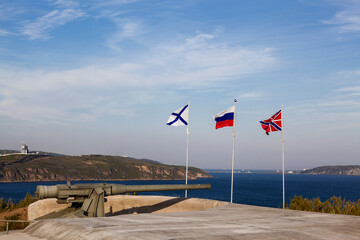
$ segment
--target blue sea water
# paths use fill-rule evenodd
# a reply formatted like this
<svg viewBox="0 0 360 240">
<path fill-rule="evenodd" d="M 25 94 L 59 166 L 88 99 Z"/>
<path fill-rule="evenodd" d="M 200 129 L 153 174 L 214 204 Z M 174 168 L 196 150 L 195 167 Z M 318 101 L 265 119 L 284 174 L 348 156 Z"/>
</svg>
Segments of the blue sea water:
<svg viewBox="0 0 360 240">
<path fill-rule="evenodd" d="M 285 183 L 286 201 L 288 204 L 295 194 L 308 198 L 314 198 L 319 197 L 323 202 L 333 196 L 340 196 L 346 200 L 357 201 L 360 197 L 360 176 L 311 175 L 287 174 L 285 177 Z M 233 202 L 237 203 L 261 206 L 274 207 L 278 207 L 282 206 L 282 175 L 274 173 L 234 173 L 234 197 Z M 188 190 L 188 196 L 226 201 L 230 201 L 230 187 L 231 173 L 211 173 L 213 178 L 190 180 L 189 184 L 202 183 L 210 183 L 212 186 L 211 190 Z M 2 197 L 6 200 L 10 199 L 14 202 L 18 202 L 25 197 L 26 193 L 34 193 L 37 185 L 43 185 L 66 184 L 63 182 L 37 182 L 35 183 L 0 183 L 0 198 Z M 131 185 L 150 184 L 183 184 L 184 180 L 176 180 L 172 181 L 107 181 L 107 183 L 114 183 Z M 139 195 L 156 195 L 175 196 L 184 197 L 184 191 L 168 191 L 164 192 L 157 192 L 139 193 Z M 87 181 L 71 182 L 73 183 L 90 183 Z"/>
</svg>

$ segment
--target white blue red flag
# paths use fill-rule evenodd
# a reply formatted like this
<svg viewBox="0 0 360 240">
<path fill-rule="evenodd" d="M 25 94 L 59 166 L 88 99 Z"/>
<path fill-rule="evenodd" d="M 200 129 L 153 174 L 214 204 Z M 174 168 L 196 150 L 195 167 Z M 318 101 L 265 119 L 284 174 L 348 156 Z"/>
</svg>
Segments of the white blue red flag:
<svg viewBox="0 0 360 240">
<path fill-rule="evenodd" d="M 214 117 L 215 122 L 216 120 L 216 125 L 215 127 L 216 129 L 224 127 L 230 127 L 234 125 L 234 118 L 235 106 L 233 106 L 229 108 L 222 111 L 215 116 Z"/>
<path fill-rule="evenodd" d="M 171 114 L 168 120 L 167 125 L 172 126 L 184 126 L 188 125 L 189 119 L 189 109 L 188 105 L 178 109 Z"/>
<path fill-rule="evenodd" d="M 265 131 L 268 136 L 269 134 L 269 132 L 278 131 L 282 131 L 282 114 L 281 110 L 280 110 L 270 118 L 266 120 L 262 121 L 260 121 L 262 127 Z"/>
</svg>

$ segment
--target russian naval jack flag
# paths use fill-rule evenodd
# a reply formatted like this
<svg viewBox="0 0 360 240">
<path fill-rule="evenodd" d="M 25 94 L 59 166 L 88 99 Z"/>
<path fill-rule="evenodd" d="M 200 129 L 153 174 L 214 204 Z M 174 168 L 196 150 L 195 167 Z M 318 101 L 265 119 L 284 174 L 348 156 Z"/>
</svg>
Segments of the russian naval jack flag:
<svg viewBox="0 0 360 240">
<path fill-rule="evenodd" d="M 187 126 L 186 130 L 187 134 L 187 141 L 186 160 L 186 168 L 185 179 L 185 183 L 188 184 L 188 179 L 189 151 L 189 114 L 190 102 L 189 100 L 188 104 L 183 107 L 176 110 L 171 114 L 167 122 L 167 125 L 172 126 Z M 185 190 L 185 198 L 187 198 L 187 190 Z"/>
<path fill-rule="evenodd" d="M 222 111 L 215 116 L 214 119 L 216 122 L 215 130 L 216 129 L 224 127 L 229 127 L 234 126 L 234 118 L 235 106 L 233 106 L 229 108 Z"/>
<path fill-rule="evenodd" d="M 172 126 L 187 126 L 189 121 L 189 104 L 185 106 L 174 111 L 170 116 L 167 122 L 167 125 Z"/>
</svg>

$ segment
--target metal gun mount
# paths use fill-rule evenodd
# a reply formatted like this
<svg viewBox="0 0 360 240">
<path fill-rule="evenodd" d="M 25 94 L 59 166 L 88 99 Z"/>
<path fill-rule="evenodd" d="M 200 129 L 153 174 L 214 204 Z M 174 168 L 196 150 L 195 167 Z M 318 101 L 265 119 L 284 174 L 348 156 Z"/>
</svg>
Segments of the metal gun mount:
<svg viewBox="0 0 360 240">
<path fill-rule="evenodd" d="M 36 189 L 35 196 L 38 199 L 57 198 L 57 203 L 62 204 L 72 203 L 71 207 L 68 208 L 59 212 L 54 212 L 46 215 L 38 219 L 64 217 L 105 217 L 104 202 L 106 202 L 106 196 L 137 192 L 171 191 L 176 190 L 184 190 L 207 189 L 211 188 L 211 184 L 187 184 L 165 185 L 133 185 L 111 184 L 102 183 L 90 184 L 78 184 L 70 185 L 69 180 L 66 185 L 54 185 L 52 186 L 38 185 Z"/>
</svg>

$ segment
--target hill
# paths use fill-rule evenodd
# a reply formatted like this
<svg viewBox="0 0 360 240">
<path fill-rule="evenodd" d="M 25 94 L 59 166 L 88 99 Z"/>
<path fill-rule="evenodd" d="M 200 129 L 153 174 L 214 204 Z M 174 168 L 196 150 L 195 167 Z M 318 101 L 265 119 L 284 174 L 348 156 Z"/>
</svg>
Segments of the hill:
<svg viewBox="0 0 360 240">
<path fill-rule="evenodd" d="M 360 175 L 360 165 L 348 165 L 346 166 L 324 166 L 318 167 L 311 169 L 303 170 L 298 172 L 298 173 L 303 174 L 325 175 Z"/>
<path fill-rule="evenodd" d="M 1 149 L 0 150 L 0 154 L 7 154 L 20 153 L 20 151 L 13 150 Z"/>
<path fill-rule="evenodd" d="M 55 153 L 50 152 L 36 151 L 31 151 L 28 153 L 33 154 L 49 155 L 60 156 L 64 156 L 66 155 Z M 6 154 L 13 154 L 20 153 L 20 151 L 14 150 L 12 150 L 0 149 L 0 153 L 1 155 Z"/>
<path fill-rule="evenodd" d="M 167 180 L 185 179 L 185 167 L 179 166 L 166 165 L 155 161 L 141 160 L 127 157 L 99 155 L 67 156 L 50 155 L 42 154 L 13 154 L 11 155 L 0 156 L 0 182 L 24 182 L 47 181 L 63 181 L 67 179 L 73 180 Z M 197 168 L 189 167 L 189 179 L 204 178 L 212 176 Z"/>
</svg>

